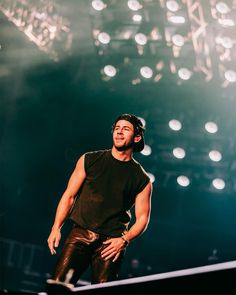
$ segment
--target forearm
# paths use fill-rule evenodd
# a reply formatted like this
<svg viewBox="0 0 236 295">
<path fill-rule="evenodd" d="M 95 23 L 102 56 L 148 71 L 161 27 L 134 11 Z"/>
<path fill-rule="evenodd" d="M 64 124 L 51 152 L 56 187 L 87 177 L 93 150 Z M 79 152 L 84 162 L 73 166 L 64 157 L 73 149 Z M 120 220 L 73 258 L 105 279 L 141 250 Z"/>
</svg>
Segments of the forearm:
<svg viewBox="0 0 236 295">
<path fill-rule="evenodd" d="M 74 202 L 74 197 L 65 192 L 62 197 L 58 205 L 54 222 L 53 224 L 53 228 L 56 229 L 60 229 L 62 226 L 70 211 Z"/>
<path fill-rule="evenodd" d="M 149 222 L 149 218 L 146 216 L 142 216 L 144 217 L 141 217 L 137 220 L 135 222 L 132 226 L 123 236 L 125 239 L 126 240 L 129 242 L 135 239 L 139 236 L 145 231 L 147 227 Z"/>
</svg>

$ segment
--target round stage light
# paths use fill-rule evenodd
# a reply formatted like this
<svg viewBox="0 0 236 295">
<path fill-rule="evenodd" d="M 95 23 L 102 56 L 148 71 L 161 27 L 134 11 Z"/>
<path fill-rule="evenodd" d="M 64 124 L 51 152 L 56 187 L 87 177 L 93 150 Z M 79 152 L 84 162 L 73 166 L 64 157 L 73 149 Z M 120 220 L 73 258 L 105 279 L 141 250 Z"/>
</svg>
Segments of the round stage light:
<svg viewBox="0 0 236 295">
<path fill-rule="evenodd" d="M 217 162 L 219 162 L 222 158 L 222 156 L 220 152 L 216 150 L 213 150 L 209 152 L 209 157 L 212 161 Z"/>
<path fill-rule="evenodd" d="M 172 0 L 170 0 L 166 2 L 166 6 L 168 9 L 169 10 L 172 12 L 175 12 L 179 10 L 179 5 L 176 1 Z"/>
<path fill-rule="evenodd" d="M 149 145 L 145 145 L 143 151 L 142 149 L 141 154 L 146 155 L 144 156 L 148 156 L 151 155 L 152 151 L 151 147 Z"/>
<path fill-rule="evenodd" d="M 145 45 L 147 43 L 147 39 L 146 35 L 143 34 L 143 33 L 139 33 L 135 35 L 135 40 L 137 44 L 141 45 Z"/>
<path fill-rule="evenodd" d="M 179 159 L 183 159 L 184 158 L 186 154 L 184 149 L 179 147 L 175 147 L 177 148 L 174 148 L 172 152 L 175 157 Z"/>
<path fill-rule="evenodd" d="M 192 73 L 189 69 L 185 68 L 180 68 L 178 71 L 178 73 L 179 77 L 183 80 L 189 80 L 191 78 L 192 74 Z"/>
<path fill-rule="evenodd" d="M 177 177 L 177 183 L 181 186 L 185 187 L 189 186 L 190 182 L 189 178 L 187 176 L 181 175 Z"/>
<path fill-rule="evenodd" d="M 223 179 L 219 178 L 215 178 L 212 182 L 213 188 L 214 186 L 217 190 L 221 190 L 225 188 L 225 181 Z"/>
<path fill-rule="evenodd" d="M 179 131 L 182 127 L 182 125 L 180 121 L 175 119 L 173 119 L 169 121 L 169 126 L 172 130 L 177 131 Z"/>
<path fill-rule="evenodd" d="M 111 39 L 109 34 L 105 32 L 102 32 L 98 34 L 98 39 L 100 43 L 105 44 L 109 44 L 109 43 Z"/>
<path fill-rule="evenodd" d="M 216 5 L 216 9 L 219 13 L 224 14 L 228 14 L 226 13 L 230 12 L 230 8 L 228 6 L 225 2 L 218 2 Z"/>
<path fill-rule="evenodd" d="M 142 20 L 142 15 L 136 14 L 135 15 L 134 14 L 132 18 L 134 22 L 141 22 Z"/>
<path fill-rule="evenodd" d="M 143 77 L 148 79 L 152 77 L 153 76 L 153 72 L 151 68 L 147 66 L 145 66 L 140 69 L 140 73 Z"/>
<path fill-rule="evenodd" d="M 111 65 L 106 65 L 103 70 L 104 70 L 104 73 L 109 77 L 113 77 L 115 76 L 117 72 L 115 67 Z"/>
<path fill-rule="evenodd" d="M 138 2 L 140 1 L 134 0 L 129 0 L 127 3 L 128 6 L 131 10 L 136 11 L 137 11 L 142 8 L 142 5 Z"/>
<path fill-rule="evenodd" d="M 230 82 L 231 83 L 235 83 L 236 81 L 236 72 L 232 70 L 227 70 L 224 74 L 226 80 Z"/>
<path fill-rule="evenodd" d="M 99 0 L 93 0 L 92 2 L 92 6 L 95 10 L 100 11 L 102 11 L 105 7 L 106 9 L 106 6 L 103 1 Z"/>
<path fill-rule="evenodd" d="M 151 173 L 149 172 L 147 173 L 150 179 L 151 183 L 154 183 L 155 181 L 155 176 Z"/>
<path fill-rule="evenodd" d="M 216 133 L 218 131 L 218 127 L 216 123 L 214 122 L 208 122 L 205 124 L 205 128 L 207 132 L 212 133 Z"/>
<path fill-rule="evenodd" d="M 172 36 L 172 40 L 173 44 L 179 47 L 182 47 L 184 45 L 185 41 L 183 36 L 179 34 L 176 34 Z"/>
</svg>

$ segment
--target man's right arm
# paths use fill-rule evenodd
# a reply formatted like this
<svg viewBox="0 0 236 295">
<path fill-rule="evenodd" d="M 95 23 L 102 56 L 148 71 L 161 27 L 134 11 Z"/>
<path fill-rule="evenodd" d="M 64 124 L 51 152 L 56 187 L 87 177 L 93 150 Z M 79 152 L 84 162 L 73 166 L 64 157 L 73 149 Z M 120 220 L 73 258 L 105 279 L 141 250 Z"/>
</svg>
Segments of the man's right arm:
<svg viewBox="0 0 236 295">
<path fill-rule="evenodd" d="M 85 155 L 81 156 L 77 163 L 75 168 L 70 178 L 66 189 L 61 198 L 57 207 L 56 214 L 53 226 L 50 234 L 47 241 L 48 241 L 48 246 L 52 255 L 56 254 L 55 248 L 58 247 L 61 236 L 60 230 L 72 207 L 74 202 L 75 197 L 85 179 L 86 175 L 84 167 L 84 156 Z"/>
</svg>

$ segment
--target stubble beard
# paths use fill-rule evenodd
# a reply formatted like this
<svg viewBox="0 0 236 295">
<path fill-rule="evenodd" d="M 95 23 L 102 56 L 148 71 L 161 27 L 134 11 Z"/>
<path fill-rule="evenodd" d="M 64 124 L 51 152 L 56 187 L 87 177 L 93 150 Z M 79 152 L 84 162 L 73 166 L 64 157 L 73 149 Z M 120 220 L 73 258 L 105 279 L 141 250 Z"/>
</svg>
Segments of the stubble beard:
<svg viewBox="0 0 236 295">
<path fill-rule="evenodd" d="M 134 142 L 131 142 L 130 144 L 119 146 L 114 145 L 117 150 L 120 151 L 125 151 L 129 150 L 129 149 L 134 147 Z"/>
</svg>

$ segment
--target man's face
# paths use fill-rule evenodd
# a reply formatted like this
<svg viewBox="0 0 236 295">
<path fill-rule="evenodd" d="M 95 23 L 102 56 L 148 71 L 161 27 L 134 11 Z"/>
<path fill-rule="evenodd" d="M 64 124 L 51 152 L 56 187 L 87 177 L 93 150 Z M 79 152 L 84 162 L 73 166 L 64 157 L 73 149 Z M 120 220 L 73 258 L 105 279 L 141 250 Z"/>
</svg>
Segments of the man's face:
<svg viewBox="0 0 236 295">
<path fill-rule="evenodd" d="M 124 120 L 118 120 L 114 128 L 113 135 L 113 144 L 117 150 L 122 151 L 130 149 L 132 147 L 133 147 L 135 135 L 134 137 L 134 128 L 133 124 L 128 121 Z"/>
</svg>

